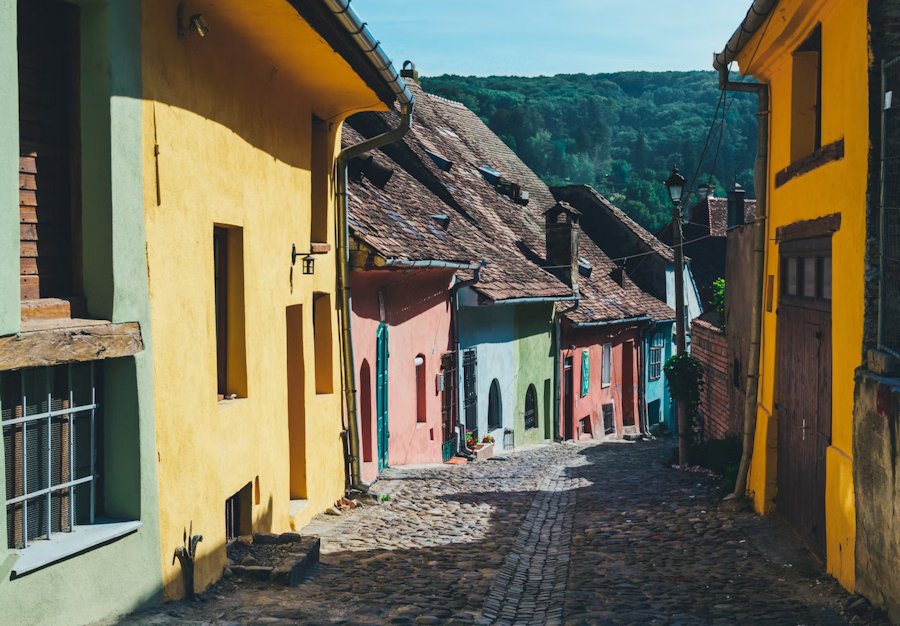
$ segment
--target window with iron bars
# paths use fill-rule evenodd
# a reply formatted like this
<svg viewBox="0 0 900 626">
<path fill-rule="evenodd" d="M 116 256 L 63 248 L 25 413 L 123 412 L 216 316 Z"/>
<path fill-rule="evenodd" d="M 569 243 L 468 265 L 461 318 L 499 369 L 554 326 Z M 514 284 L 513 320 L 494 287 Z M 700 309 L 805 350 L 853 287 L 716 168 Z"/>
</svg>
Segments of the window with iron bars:
<svg viewBox="0 0 900 626">
<path fill-rule="evenodd" d="M 97 457 L 99 418 L 94 365 L 86 363 L 8 372 L 0 375 L 0 423 L 2 427 L 5 458 L 7 545 L 9 549 L 25 549 L 35 541 L 50 539 L 53 534 L 67 532 L 80 525 L 93 524 L 97 514 Z"/>
<path fill-rule="evenodd" d="M 900 57 L 882 65 L 883 93 L 881 151 L 882 150 L 880 214 L 880 282 L 879 305 L 879 347 L 900 357 Z"/>
<path fill-rule="evenodd" d="M 662 366 L 662 357 L 664 345 L 664 337 L 663 333 L 654 333 L 651 339 L 651 343 L 649 357 L 649 378 L 654 381 L 660 379 Z"/>
</svg>

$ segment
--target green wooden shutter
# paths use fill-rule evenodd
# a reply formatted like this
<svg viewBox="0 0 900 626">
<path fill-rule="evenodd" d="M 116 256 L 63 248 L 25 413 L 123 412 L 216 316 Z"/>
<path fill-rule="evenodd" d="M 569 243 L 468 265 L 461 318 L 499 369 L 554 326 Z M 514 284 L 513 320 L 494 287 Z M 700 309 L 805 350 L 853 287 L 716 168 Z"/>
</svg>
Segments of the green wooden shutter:
<svg viewBox="0 0 900 626">
<path fill-rule="evenodd" d="M 590 388 L 590 354 L 588 350 L 582 350 L 581 375 L 581 397 L 587 396 Z"/>
</svg>

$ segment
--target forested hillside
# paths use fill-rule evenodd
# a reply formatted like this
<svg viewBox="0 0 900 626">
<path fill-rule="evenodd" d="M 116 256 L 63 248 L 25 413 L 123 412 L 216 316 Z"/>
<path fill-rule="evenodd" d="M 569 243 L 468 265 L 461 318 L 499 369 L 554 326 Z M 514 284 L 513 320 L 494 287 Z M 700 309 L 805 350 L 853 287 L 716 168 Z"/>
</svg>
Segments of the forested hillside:
<svg viewBox="0 0 900 626">
<path fill-rule="evenodd" d="M 655 231 L 668 221 L 671 209 L 662 183 L 673 165 L 677 165 L 689 179 L 697 166 L 720 94 L 715 73 L 710 72 L 627 72 L 591 75 L 559 75 L 551 77 L 478 77 L 444 76 L 422 78 L 425 90 L 463 103 L 476 112 L 547 184 L 586 183 L 596 187 L 643 225 Z M 753 197 L 753 171 L 756 137 L 756 105 L 753 96 L 729 94 L 724 108 L 729 109 L 722 137 L 714 133 L 697 184 L 712 179 L 720 195 L 737 180 Z"/>
</svg>

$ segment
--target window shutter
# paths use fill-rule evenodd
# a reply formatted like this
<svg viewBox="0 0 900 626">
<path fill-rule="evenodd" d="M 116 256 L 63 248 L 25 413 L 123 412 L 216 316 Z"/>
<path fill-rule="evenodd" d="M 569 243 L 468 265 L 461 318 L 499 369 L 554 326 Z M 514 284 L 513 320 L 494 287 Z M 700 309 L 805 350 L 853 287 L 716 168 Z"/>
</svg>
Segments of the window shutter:
<svg viewBox="0 0 900 626">
<path fill-rule="evenodd" d="M 590 388 L 590 354 L 588 350 L 582 350 L 581 375 L 581 397 L 587 396 Z"/>
</svg>

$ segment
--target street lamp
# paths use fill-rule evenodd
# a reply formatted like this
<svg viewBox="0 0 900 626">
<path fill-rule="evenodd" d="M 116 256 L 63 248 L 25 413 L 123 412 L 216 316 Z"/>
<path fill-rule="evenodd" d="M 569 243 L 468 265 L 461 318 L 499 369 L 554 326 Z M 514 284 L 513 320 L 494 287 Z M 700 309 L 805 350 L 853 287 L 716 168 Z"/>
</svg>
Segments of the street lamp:
<svg viewBox="0 0 900 626">
<path fill-rule="evenodd" d="M 676 354 L 681 355 L 686 352 L 686 326 L 684 284 L 683 239 L 681 206 L 682 198 L 686 181 L 677 168 L 673 168 L 671 175 L 664 183 L 668 191 L 673 207 L 672 225 L 675 281 L 675 296 Z M 679 444 L 679 464 L 686 464 L 688 457 L 688 446 L 689 428 L 686 402 L 678 400 L 677 407 L 677 413 Z"/>
<path fill-rule="evenodd" d="M 680 203 L 682 198 L 684 188 L 686 180 L 680 173 L 677 167 L 673 169 L 671 174 L 664 184 L 667 188 L 671 200 L 673 204 Z"/>
</svg>

